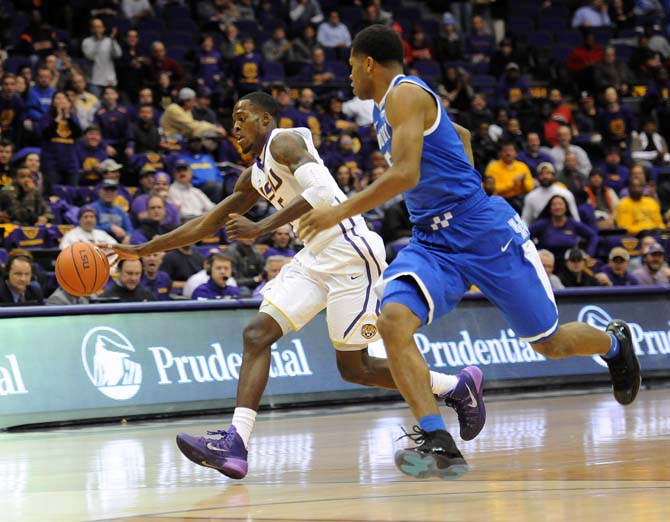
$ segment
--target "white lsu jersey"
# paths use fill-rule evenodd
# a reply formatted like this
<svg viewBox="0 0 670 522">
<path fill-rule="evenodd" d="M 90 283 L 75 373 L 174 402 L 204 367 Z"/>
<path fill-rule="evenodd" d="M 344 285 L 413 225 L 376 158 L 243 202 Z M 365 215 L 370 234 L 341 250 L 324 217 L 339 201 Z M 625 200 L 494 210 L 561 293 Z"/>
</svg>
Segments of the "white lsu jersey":
<svg viewBox="0 0 670 522">
<path fill-rule="evenodd" d="M 320 165 L 324 165 L 312 140 L 311 130 L 302 128 L 275 129 L 271 132 L 260 156 L 252 167 L 251 182 L 255 189 L 277 209 L 284 208 L 294 199 L 302 194 L 305 189 L 298 181 L 288 167 L 277 162 L 272 156 L 270 149 L 270 143 L 279 134 L 283 132 L 292 132 L 302 137 L 310 154 Z M 358 225 L 365 226 L 363 218 L 359 215 L 344 221 L 335 226 L 320 233 L 311 241 L 305 243 L 305 248 L 312 253 L 318 253 L 330 242 L 344 232 L 352 229 Z M 345 195 L 339 187 L 332 175 L 324 173 L 323 183 L 331 185 L 334 194 L 332 207 L 347 199 Z M 299 218 L 291 223 L 295 230 L 299 224 Z"/>
</svg>

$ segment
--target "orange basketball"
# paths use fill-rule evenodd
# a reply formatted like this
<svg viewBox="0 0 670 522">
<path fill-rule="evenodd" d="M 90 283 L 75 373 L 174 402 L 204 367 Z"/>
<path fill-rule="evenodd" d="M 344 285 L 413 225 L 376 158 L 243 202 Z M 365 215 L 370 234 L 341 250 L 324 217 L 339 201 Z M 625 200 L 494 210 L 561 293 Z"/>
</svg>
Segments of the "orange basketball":
<svg viewBox="0 0 670 522">
<path fill-rule="evenodd" d="M 99 248 L 92 244 L 84 242 L 78 242 L 63 249 L 56 259 L 55 272 L 58 283 L 68 293 L 78 297 L 96 293 L 103 288 L 109 277 L 110 268 L 107 256 Z"/>
</svg>

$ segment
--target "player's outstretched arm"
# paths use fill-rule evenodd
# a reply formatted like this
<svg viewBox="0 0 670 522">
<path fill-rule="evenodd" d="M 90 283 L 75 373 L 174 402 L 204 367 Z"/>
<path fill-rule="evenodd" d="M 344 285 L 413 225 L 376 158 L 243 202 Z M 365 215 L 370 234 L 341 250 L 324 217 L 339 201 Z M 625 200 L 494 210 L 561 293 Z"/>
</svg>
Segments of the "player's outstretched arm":
<svg viewBox="0 0 670 522">
<path fill-rule="evenodd" d="M 393 131 L 392 150 L 393 165 L 373 183 L 338 206 L 326 209 L 315 209 L 306 214 L 301 220 L 298 235 L 306 242 L 317 233 L 333 226 L 344 219 L 364 212 L 380 205 L 393 197 L 414 187 L 419 182 L 421 157 L 423 145 L 423 133 L 428 123 L 435 120 L 437 108 L 433 97 L 420 87 L 409 83 L 400 83 L 388 96 L 386 103 L 386 118 Z"/>
<path fill-rule="evenodd" d="M 270 151 L 274 160 L 287 167 L 299 182 L 303 190 L 302 194 L 289 201 L 277 212 L 255 223 L 237 214 L 231 214 L 230 219 L 226 224 L 226 231 L 230 239 L 253 239 L 299 218 L 309 211 L 320 206 L 331 205 L 334 194 L 331 183 L 326 183 L 332 176 L 328 169 L 319 163 L 309 152 L 302 136 L 293 132 L 284 132 L 277 135 L 270 144 Z"/>
<path fill-rule="evenodd" d="M 471 139 L 471 132 L 467 129 L 457 124 L 452 122 L 464 146 L 465 151 L 472 166 L 474 166 L 474 159 L 472 150 Z"/>
<path fill-rule="evenodd" d="M 241 175 L 237 182 L 234 192 L 206 213 L 186 223 L 174 230 L 166 234 L 156 236 L 151 241 L 138 245 L 109 245 L 105 247 L 114 251 L 120 259 L 137 257 L 190 245 L 204 238 L 212 236 L 224 225 L 230 213 L 244 213 L 251 209 L 260 197 L 251 183 L 251 168 L 247 168 Z"/>
</svg>

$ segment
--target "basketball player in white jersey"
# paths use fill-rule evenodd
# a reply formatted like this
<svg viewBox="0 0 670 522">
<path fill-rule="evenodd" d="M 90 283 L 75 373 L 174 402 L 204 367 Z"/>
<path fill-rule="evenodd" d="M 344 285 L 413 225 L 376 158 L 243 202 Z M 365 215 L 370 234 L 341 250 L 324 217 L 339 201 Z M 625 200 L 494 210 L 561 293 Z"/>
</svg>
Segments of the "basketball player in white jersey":
<svg viewBox="0 0 670 522">
<path fill-rule="evenodd" d="M 369 357 L 366 346 L 377 338 L 376 319 L 379 307 L 373 288 L 385 267 L 385 249 L 380 237 L 369 230 L 361 216 L 354 216 L 315 236 L 280 272 L 263 290 L 263 300 L 258 313 L 243 331 L 244 351 L 237 391 L 237 403 L 229 429 L 207 432 L 217 438 L 195 437 L 184 433 L 177 436 L 178 448 L 194 463 L 213 468 L 231 478 L 241 479 L 248 473 L 247 449 L 260 400 L 267 384 L 271 360 L 271 345 L 292 330 L 299 330 L 324 308 L 327 312 L 328 333 L 336 351 L 338 368 L 344 380 L 363 385 L 396 389 L 386 359 Z M 225 224 L 230 239 L 252 239 L 290 222 L 296 227 L 301 216 L 313 208 L 336 205 L 347 199 L 317 153 L 308 128 L 278 129 L 276 122 L 278 106 L 273 97 L 257 91 L 241 98 L 233 109 L 234 133 L 243 152 L 256 155 L 256 163 L 242 173 L 232 194 L 207 213 L 164 235 L 157 236 L 145 244 L 134 246 L 108 246 L 123 258 L 142 256 L 187 245 L 214 234 Z M 483 429 L 485 413 L 481 386 L 471 376 L 481 371 L 475 367 L 469 367 L 455 376 L 431 372 L 432 390 L 458 413 L 462 436 L 468 441 Z M 253 208 L 260 194 L 277 208 L 276 213 L 255 224 L 241 215 Z"/>
</svg>

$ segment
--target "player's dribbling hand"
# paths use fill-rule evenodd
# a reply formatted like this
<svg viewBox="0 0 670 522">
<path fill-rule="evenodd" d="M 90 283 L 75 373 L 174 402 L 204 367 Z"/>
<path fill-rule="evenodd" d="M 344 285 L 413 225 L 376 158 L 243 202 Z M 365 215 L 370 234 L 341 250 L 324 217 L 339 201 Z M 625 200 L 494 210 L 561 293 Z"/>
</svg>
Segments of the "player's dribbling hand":
<svg viewBox="0 0 670 522">
<path fill-rule="evenodd" d="M 228 214 L 229 219 L 225 225 L 227 235 L 230 240 L 247 239 L 252 240 L 257 238 L 260 234 L 260 230 L 257 224 L 242 216 L 235 213 Z"/>
<path fill-rule="evenodd" d="M 312 210 L 303 215 L 300 219 L 298 228 L 295 232 L 303 242 L 311 241 L 317 234 L 337 224 L 340 220 L 333 207 L 320 207 Z"/>
<path fill-rule="evenodd" d="M 112 261 L 110 259 L 110 265 L 114 265 L 119 261 L 123 259 L 139 259 L 142 255 L 139 249 L 140 245 L 132 245 L 110 244 L 103 245 L 99 245 L 99 247 L 105 250 L 111 250 L 112 252 L 107 254 L 108 258 L 115 254 L 116 258 Z"/>
</svg>

